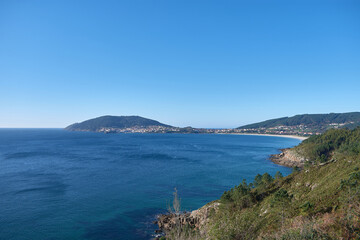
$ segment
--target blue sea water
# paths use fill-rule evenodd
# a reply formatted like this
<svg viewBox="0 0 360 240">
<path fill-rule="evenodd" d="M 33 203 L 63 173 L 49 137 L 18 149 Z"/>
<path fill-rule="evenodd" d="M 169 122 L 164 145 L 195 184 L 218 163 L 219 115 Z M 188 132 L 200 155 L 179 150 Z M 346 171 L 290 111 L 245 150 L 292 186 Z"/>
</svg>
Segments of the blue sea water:
<svg viewBox="0 0 360 240">
<path fill-rule="evenodd" d="M 238 184 L 244 179 L 251 181 L 257 173 L 268 172 L 273 175 L 277 170 L 286 175 L 290 173 L 291 169 L 273 164 L 268 158 L 270 154 L 279 153 L 278 149 L 297 145 L 300 141 L 295 139 L 263 136 L 180 134 L 108 134 L 84 132 L 70 132 L 58 129 L 0 129 L 0 239 L 13 240 L 56 240 L 86 239 L 93 240 L 140 239 L 150 239 L 156 227 L 152 222 L 157 214 L 165 212 L 167 204 L 171 199 L 175 186 L 181 198 L 183 210 L 197 209 L 208 202 L 219 198 L 224 191 Z"/>
</svg>

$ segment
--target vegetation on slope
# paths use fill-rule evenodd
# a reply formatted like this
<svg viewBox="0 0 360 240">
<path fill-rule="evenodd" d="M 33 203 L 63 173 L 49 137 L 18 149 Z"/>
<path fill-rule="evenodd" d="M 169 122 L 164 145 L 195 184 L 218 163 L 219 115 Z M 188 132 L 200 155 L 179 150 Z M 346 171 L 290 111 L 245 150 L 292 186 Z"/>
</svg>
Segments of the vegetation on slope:
<svg viewBox="0 0 360 240">
<path fill-rule="evenodd" d="M 283 178 L 279 173 L 273 178 L 268 174 L 256 176 L 253 184 L 242 183 L 229 191 L 225 192 L 221 198 L 221 210 L 214 214 L 209 229 L 210 236 L 215 239 L 356 239 L 360 239 L 360 128 L 352 130 L 340 129 L 333 129 L 320 136 L 314 136 L 300 144 L 297 148 L 306 154 L 311 162 L 301 171 L 295 170 L 290 176 Z M 318 164 L 324 161 L 328 164 Z"/>
<path fill-rule="evenodd" d="M 345 129 L 331 129 L 323 134 L 318 136 L 314 136 L 305 140 L 298 146 L 293 149 L 303 156 L 308 159 L 311 164 L 324 163 L 330 161 L 334 161 L 337 159 L 341 159 L 348 158 L 355 159 L 360 157 L 360 127 L 353 130 Z"/>
<path fill-rule="evenodd" d="M 343 126 L 350 127 L 355 127 L 360 125 L 360 112 L 352 112 L 350 113 L 341 113 L 319 114 L 306 114 L 298 115 L 291 117 L 286 117 L 275 119 L 273 119 L 253 124 L 246 125 L 238 128 L 238 129 L 261 128 L 268 128 L 280 126 L 293 126 L 302 125 L 313 126 L 319 129 L 323 125 L 331 124 L 332 123 L 337 123 L 339 124 L 348 123 Z"/>
<path fill-rule="evenodd" d="M 308 156 L 309 162 L 301 171 L 297 167 L 290 176 L 283 177 L 279 172 L 273 177 L 266 173 L 255 177 L 254 182 L 250 184 L 243 182 L 223 194 L 220 200 L 219 209 L 212 211 L 209 217 L 209 222 L 199 231 L 194 230 L 197 239 L 309 239 L 360 239 L 360 128 L 352 130 L 341 129 L 331 130 L 322 135 L 311 137 L 296 147 L 296 151 L 301 151 Z M 194 239 L 188 235 L 183 239 Z M 206 232 L 200 238 L 199 232 Z"/>
<path fill-rule="evenodd" d="M 76 131 L 97 131 L 103 128 L 117 128 L 121 129 L 124 128 L 139 127 L 160 126 L 167 127 L 171 127 L 171 126 L 163 124 L 157 121 L 137 116 L 104 116 L 92 119 L 80 123 L 76 123 L 66 127 L 67 130 Z"/>
</svg>

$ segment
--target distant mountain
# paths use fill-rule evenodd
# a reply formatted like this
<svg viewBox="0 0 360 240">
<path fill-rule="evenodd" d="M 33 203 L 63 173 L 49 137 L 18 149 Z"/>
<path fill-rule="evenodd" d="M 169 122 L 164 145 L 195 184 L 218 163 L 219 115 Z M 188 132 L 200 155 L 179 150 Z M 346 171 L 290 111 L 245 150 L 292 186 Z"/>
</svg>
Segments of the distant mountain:
<svg viewBox="0 0 360 240">
<path fill-rule="evenodd" d="M 341 113 L 319 114 L 306 114 L 298 115 L 291 117 L 286 117 L 274 119 L 269 120 L 257 123 L 242 126 L 236 129 L 246 129 L 267 128 L 271 128 L 281 126 L 294 126 L 305 125 L 309 127 L 319 128 L 323 126 L 329 126 L 348 127 L 353 128 L 360 125 L 360 112 L 352 112 L 348 113 Z"/>
<path fill-rule="evenodd" d="M 167 125 L 154 120 L 149 119 L 137 116 L 102 116 L 100 117 L 73 124 L 65 128 L 66 130 L 75 131 L 101 131 L 101 129 L 115 129 L 136 128 L 159 127 L 173 128 L 171 126 Z"/>
<path fill-rule="evenodd" d="M 189 133 L 220 133 L 267 134 L 290 135 L 298 135 L 305 136 L 318 135 L 332 128 L 346 128 L 353 129 L 360 125 L 360 112 L 352 112 L 350 113 L 311 114 L 304 114 L 291 117 L 284 117 L 247 125 L 232 129 L 213 129 L 184 127 L 186 128 L 175 127 L 161 123 L 157 121 L 137 116 L 104 116 L 73 124 L 65 128 L 66 130 L 75 131 L 89 131 L 109 133 Z"/>
</svg>

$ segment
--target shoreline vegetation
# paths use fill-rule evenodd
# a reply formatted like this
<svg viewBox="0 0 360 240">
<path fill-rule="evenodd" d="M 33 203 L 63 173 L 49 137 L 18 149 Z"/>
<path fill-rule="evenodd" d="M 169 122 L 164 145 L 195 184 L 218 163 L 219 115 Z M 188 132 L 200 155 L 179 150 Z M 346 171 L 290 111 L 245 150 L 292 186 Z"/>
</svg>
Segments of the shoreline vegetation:
<svg viewBox="0 0 360 240">
<path fill-rule="evenodd" d="M 156 223 L 159 227 L 157 239 L 260 239 L 269 240 L 326 239 L 360 239 L 360 126 L 352 130 L 346 129 L 331 129 L 320 135 L 308 138 L 295 147 L 288 149 L 282 149 L 282 153 L 271 156 L 274 162 L 282 165 L 293 158 L 296 164 L 293 165 L 293 173 L 284 178 L 279 171 L 274 177 L 268 174 L 258 174 L 252 183 L 248 183 L 244 180 L 237 186 L 225 192 L 220 199 L 213 201 L 198 209 L 191 212 L 183 212 L 179 211 L 159 216 Z"/>
</svg>

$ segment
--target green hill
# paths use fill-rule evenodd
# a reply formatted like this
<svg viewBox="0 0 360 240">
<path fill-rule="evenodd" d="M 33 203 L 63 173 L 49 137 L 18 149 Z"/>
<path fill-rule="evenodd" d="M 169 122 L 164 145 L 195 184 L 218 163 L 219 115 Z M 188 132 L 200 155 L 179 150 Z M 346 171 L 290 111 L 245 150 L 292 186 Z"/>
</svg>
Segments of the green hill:
<svg viewBox="0 0 360 240">
<path fill-rule="evenodd" d="M 360 127 L 353 130 L 343 129 L 336 129 L 328 130 L 325 134 L 310 137 L 292 150 L 304 154 L 309 159 L 302 170 L 295 168 L 291 175 L 284 177 L 278 172 L 274 177 L 266 173 L 255 177 L 254 182 L 249 184 L 244 181 L 230 190 L 224 192 L 221 199 L 209 204 L 198 210 L 202 215 L 196 219 L 191 219 L 195 214 L 188 215 L 186 222 L 191 223 L 184 226 L 176 226 L 167 231 L 166 239 L 276 239 L 289 240 L 312 239 L 360 239 Z"/>
<path fill-rule="evenodd" d="M 161 123 L 157 121 L 137 116 L 102 116 L 100 117 L 73 124 L 65 128 L 66 130 L 75 131 L 98 131 L 103 128 L 113 128 L 120 129 L 136 127 L 147 127 L 154 126 L 171 127 L 171 126 Z"/>
<path fill-rule="evenodd" d="M 341 113 L 319 114 L 306 114 L 298 115 L 291 117 L 286 117 L 274 119 L 269 120 L 257 123 L 247 125 L 239 127 L 238 129 L 261 128 L 268 128 L 280 126 L 290 126 L 305 125 L 314 127 L 318 127 L 335 123 L 336 124 L 344 124 L 344 126 L 348 126 L 355 127 L 360 125 L 360 112 L 352 112 L 348 113 Z"/>
</svg>

